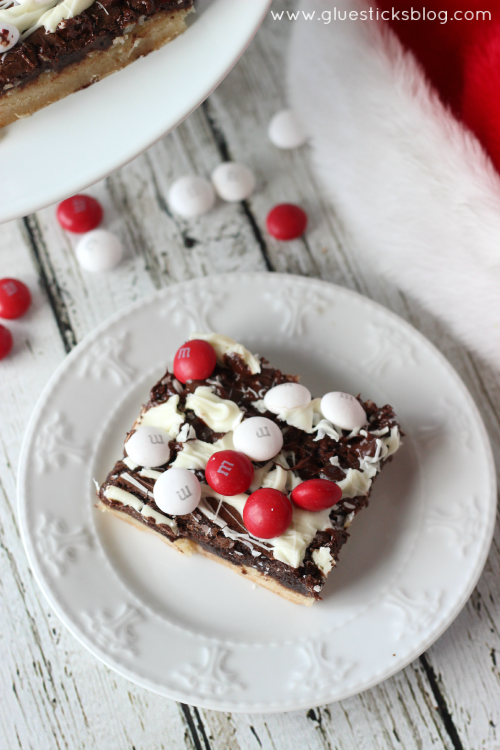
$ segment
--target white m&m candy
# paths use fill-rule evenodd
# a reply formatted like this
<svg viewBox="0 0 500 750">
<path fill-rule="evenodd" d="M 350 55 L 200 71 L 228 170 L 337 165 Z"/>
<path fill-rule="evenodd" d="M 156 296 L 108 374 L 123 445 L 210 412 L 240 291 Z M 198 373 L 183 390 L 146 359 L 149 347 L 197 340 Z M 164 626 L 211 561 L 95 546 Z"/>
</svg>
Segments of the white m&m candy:
<svg viewBox="0 0 500 750">
<path fill-rule="evenodd" d="M 268 410 L 276 414 L 285 409 L 288 410 L 306 406 L 311 402 L 311 392 L 304 386 L 297 383 L 284 383 L 270 389 L 266 394 L 264 398 L 264 403 Z"/>
<path fill-rule="evenodd" d="M 283 436 L 279 427 L 272 421 L 264 417 L 252 417 L 240 423 L 236 428 L 233 435 L 233 441 L 235 449 L 243 453 L 252 460 L 257 461 L 265 461 L 271 459 L 279 453 L 283 445 Z"/>
<path fill-rule="evenodd" d="M 195 510 L 201 498 L 201 487 L 199 482 L 195 475 L 187 469 L 173 468 L 164 472 L 157 480 L 153 488 L 154 499 L 158 507 L 164 512 L 170 515 L 185 515 Z"/>
<path fill-rule="evenodd" d="M 367 421 L 366 413 L 356 398 L 352 395 L 341 392 L 331 392 L 322 397 L 320 408 L 324 417 L 336 426 L 346 430 L 352 430 L 362 427 Z"/>
<path fill-rule="evenodd" d="M 123 256 L 123 247 L 119 238 L 110 231 L 102 229 L 96 229 L 85 234 L 76 246 L 76 256 L 79 263 L 85 270 L 95 273 L 104 272 L 112 269 L 120 262 Z"/>
<path fill-rule="evenodd" d="M 169 460 L 170 454 L 169 441 L 172 439 L 168 432 L 161 428 L 152 426 L 139 426 L 132 436 L 125 444 L 125 450 L 128 456 L 136 463 L 140 466 L 151 468 L 162 466 Z"/>
<path fill-rule="evenodd" d="M 268 130 L 268 136 L 271 142 L 280 149 L 294 149 L 303 145 L 306 141 L 306 136 L 301 125 L 292 110 L 287 109 L 279 112 L 272 118 Z"/>
<path fill-rule="evenodd" d="M 216 191 L 220 198 L 228 202 L 238 202 L 247 199 L 253 192 L 255 188 L 255 178 L 251 170 L 244 165 L 233 162 L 225 162 L 217 167 L 212 174 L 212 181 Z"/>
<path fill-rule="evenodd" d="M 0 54 L 7 52 L 15 46 L 19 40 L 20 36 L 20 33 L 17 27 L 12 24 L 0 22 Z"/>
<path fill-rule="evenodd" d="M 211 210 L 215 202 L 215 192 L 210 182 L 204 178 L 196 175 L 187 175 L 176 181 L 171 187 L 168 196 L 168 201 L 171 208 L 174 212 L 185 218 L 195 217 L 204 214 Z"/>
</svg>

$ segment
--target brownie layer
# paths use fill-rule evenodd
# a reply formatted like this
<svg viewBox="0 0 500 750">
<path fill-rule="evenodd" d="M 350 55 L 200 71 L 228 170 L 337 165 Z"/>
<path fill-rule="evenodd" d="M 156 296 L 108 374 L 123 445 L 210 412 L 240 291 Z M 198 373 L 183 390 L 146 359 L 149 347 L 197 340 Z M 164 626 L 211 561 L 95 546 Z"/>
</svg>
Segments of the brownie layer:
<svg viewBox="0 0 500 750">
<path fill-rule="evenodd" d="M 14 87 L 22 86 L 33 80 L 44 71 L 59 71 L 72 64 L 81 61 L 92 51 L 110 49 L 114 39 L 125 34 L 134 24 L 142 22 L 158 13 L 190 9 L 193 5 L 193 0 L 96 0 L 89 8 L 76 17 L 62 21 L 54 33 L 47 33 L 44 27 L 37 28 L 24 42 L 18 44 L 0 58 L 0 96 Z"/>
<path fill-rule="evenodd" d="M 338 441 L 327 435 L 315 440 L 318 436 L 288 425 L 270 412 L 262 413 L 256 405 L 270 388 L 285 382 L 294 382 L 298 379 L 273 368 L 263 358 L 261 373 L 252 375 L 239 356 L 233 354 L 225 357 L 226 368 L 218 365 L 208 381 L 193 381 L 182 387 L 169 372 L 153 387 L 144 411 L 163 404 L 172 396 L 180 396 L 179 409 L 183 410 L 186 398 L 200 386 L 209 385 L 218 397 L 236 402 L 245 417 L 263 416 L 276 422 L 284 434 L 284 451 L 295 457 L 289 469 L 302 480 L 318 477 L 340 482 L 345 479 L 348 469 L 360 469 L 360 460 L 376 456 L 378 435 L 370 434 L 383 432 L 387 435 L 398 424 L 391 406 L 379 408 L 371 401 L 361 402 L 369 419 L 366 434 L 350 436 L 346 431 Z M 204 549 L 235 566 L 255 569 L 267 577 L 272 578 L 287 589 L 307 597 L 318 599 L 326 578 L 313 559 L 313 553 L 321 548 L 327 548 L 335 562 L 349 536 L 347 528 L 355 515 L 368 504 L 370 493 L 342 499 L 330 512 L 331 528 L 318 532 L 307 548 L 302 564 L 296 568 L 274 558 L 272 549 L 260 546 L 253 549 L 243 542 L 225 535 L 220 526 L 213 522 L 198 508 L 192 514 L 176 517 L 177 530 L 146 517 L 133 508 L 106 497 L 105 492 L 110 485 L 123 489 L 154 510 L 159 511 L 153 500 L 135 487 L 122 475 L 126 474 L 152 493 L 155 480 L 139 476 L 140 468 L 132 470 L 120 460 L 98 492 L 100 500 L 115 511 L 124 513 L 153 528 L 172 542 L 180 538 L 191 539 Z M 233 530 L 243 534 L 248 533 L 236 508 L 209 496 L 204 498 L 208 507 Z M 184 418 L 195 430 L 197 439 L 207 443 L 216 443 L 225 433 L 216 433 L 191 411 L 187 410 Z M 172 454 L 168 466 L 172 463 L 186 443 L 170 441 Z M 195 475 L 205 484 L 204 471 L 196 470 Z M 255 462 L 255 468 L 264 466 Z M 158 471 L 168 469 L 167 464 Z"/>
</svg>

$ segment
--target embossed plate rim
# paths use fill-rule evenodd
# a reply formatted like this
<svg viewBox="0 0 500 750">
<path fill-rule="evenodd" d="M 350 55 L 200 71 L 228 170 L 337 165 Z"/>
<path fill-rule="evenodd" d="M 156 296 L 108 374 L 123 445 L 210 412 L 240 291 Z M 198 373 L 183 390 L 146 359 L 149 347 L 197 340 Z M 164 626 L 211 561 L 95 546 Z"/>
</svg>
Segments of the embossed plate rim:
<svg viewBox="0 0 500 750">
<path fill-rule="evenodd" d="M 425 337 L 392 312 L 352 291 L 322 281 L 298 276 L 258 273 L 245 273 L 206 277 L 171 286 L 117 313 L 103 323 L 72 351 L 51 378 L 40 398 L 29 423 L 22 448 L 19 472 L 19 512 L 22 537 L 33 572 L 46 598 L 60 619 L 83 645 L 108 666 L 132 681 L 165 696 L 215 710 L 272 712 L 296 710 L 325 702 L 343 699 L 377 684 L 405 666 L 431 645 L 451 623 L 468 599 L 485 563 L 493 531 L 496 509 L 495 475 L 492 453 L 484 426 L 470 394 L 456 372 L 447 361 Z M 411 647 L 403 646 L 401 656 L 377 670 L 354 678 L 349 676 L 359 665 L 352 666 L 352 654 L 347 653 L 343 665 L 327 656 L 327 634 L 318 639 L 318 654 L 306 655 L 310 663 L 308 669 L 320 669 L 320 681 L 316 689 L 305 694 L 299 689 L 292 693 L 283 687 L 278 700 L 248 700 L 219 695 L 216 688 L 209 697 L 205 692 L 173 686 L 168 675 L 159 681 L 147 676 L 139 664 L 134 667 L 97 645 L 82 625 L 82 619 L 76 620 L 68 615 L 57 584 L 40 563 L 33 536 L 33 526 L 28 519 L 26 487 L 32 438 L 37 423 L 54 394 L 56 386 L 86 350 L 115 324 L 144 309 L 149 314 L 147 307 L 166 298 L 194 290 L 220 288 L 229 282 L 235 285 L 252 284 L 252 288 L 284 290 L 292 285 L 302 289 L 321 290 L 332 300 L 347 300 L 378 315 L 387 326 L 391 321 L 418 347 L 423 347 L 436 359 L 447 378 L 451 378 L 473 418 L 489 469 L 485 486 L 489 490 L 479 549 L 450 606 L 445 610 L 439 605 L 430 625 L 426 624 Z M 215 663 L 212 672 L 222 668 L 226 686 L 236 686 L 242 671 L 233 674 L 231 662 L 238 657 L 244 661 L 248 653 L 266 652 L 268 644 L 234 645 L 233 651 L 224 651 L 217 639 L 197 637 L 183 641 L 190 655 L 182 664 L 198 664 L 207 657 L 207 666 L 212 656 Z M 287 656 L 286 648 L 304 649 L 308 642 L 303 638 L 292 642 L 284 641 L 275 651 L 274 658 L 278 660 Z M 128 591 L 125 602 L 140 606 L 135 596 Z M 126 634 L 126 648 L 133 647 L 133 630 Z M 330 669 L 330 680 L 321 681 L 321 668 L 324 676 Z M 295 667 L 289 682 L 290 687 L 297 674 Z M 338 669 L 343 674 L 333 676 L 331 669 Z M 170 676 L 180 676 L 173 667 Z M 226 657 L 230 663 L 222 666 Z M 248 686 L 242 685 L 243 694 Z"/>
</svg>

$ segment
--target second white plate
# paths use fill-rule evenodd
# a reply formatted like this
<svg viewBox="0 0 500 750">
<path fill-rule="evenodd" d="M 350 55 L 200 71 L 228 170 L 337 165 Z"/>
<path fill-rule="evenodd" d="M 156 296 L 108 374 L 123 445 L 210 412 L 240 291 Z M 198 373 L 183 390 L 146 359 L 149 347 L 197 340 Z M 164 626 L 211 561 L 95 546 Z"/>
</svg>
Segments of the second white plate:
<svg viewBox="0 0 500 750">
<path fill-rule="evenodd" d="M 40 400 L 25 436 L 19 475 L 19 510 L 24 543 L 36 577 L 57 615 L 88 650 L 125 677 L 160 694 L 211 709 L 254 712 L 288 711 L 342 699 L 377 684 L 405 666 L 431 645 L 456 616 L 468 598 L 484 565 L 493 531 L 496 495 L 492 456 L 485 430 L 471 397 L 451 366 L 423 336 L 387 310 L 352 292 L 319 281 L 272 274 L 235 274 L 174 285 L 113 318 L 79 345 L 58 370 Z M 122 450 L 124 436 L 150 389 L 192 330 L 226 332 L 286 371 L 298 373 L 315 396 L 337 388 L 394 406 L 406 435 L 403 447 L 376 482 L 370 505 L 352 524 L 350 540 L 323 592 L 324 601 L 307 608 L 293 605 L 201 557 L 184 558 L 155 538 L 94 509 L 93 476 L 101 482 Z"/>
<path fill-rule="evenodd" d="M 29 117 L 0 130 L 0 157 L 4 178 L 0 182 L 0 223 L 26 215 L 74 194 L 102 179 L 137 156 L 175 127 L 203 101 L 226 75 L 244 51 L 261 24 L 271 0 L 197 0 L 197 14 L 189 16 L 189 28 L 183 35 L 159 50 L 92 86 L 46 108 Z"/>
</svg>

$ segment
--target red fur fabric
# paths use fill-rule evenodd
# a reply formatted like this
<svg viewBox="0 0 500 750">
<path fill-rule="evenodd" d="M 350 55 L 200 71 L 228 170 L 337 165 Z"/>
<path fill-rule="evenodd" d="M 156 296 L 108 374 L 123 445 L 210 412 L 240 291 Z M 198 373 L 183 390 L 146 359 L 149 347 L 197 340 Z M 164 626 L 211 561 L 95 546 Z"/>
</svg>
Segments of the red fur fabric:
<svg viewBox="0 0 500 750">
<path fill-rule="evenodd" d="M 393 16 L 393 9 L 400 12 L 400 17 L 388 22 L 405 46 L 412 50 L 422 65 L 428 77 L 436 88 L 442 99 L 453 111 L 477 136 L 500 173 L 500 0 L 412 0 L 379 0 L 377 5 Z M 401 13 L 404 9 L 409 12 L 412 8 L 421 14 L 420 20 L 402 20 Z M 492 17 L 483 19 L 481 14 L 472 20 L 457 20 L 472 12 L 476 17 L 477 11 L 487 11 Z M 424 6 L 427 14 L 435 12 L 436 20 L 422 20 Z M 448 19 L 443 23 L 445 11 Z"/>
</svg>

